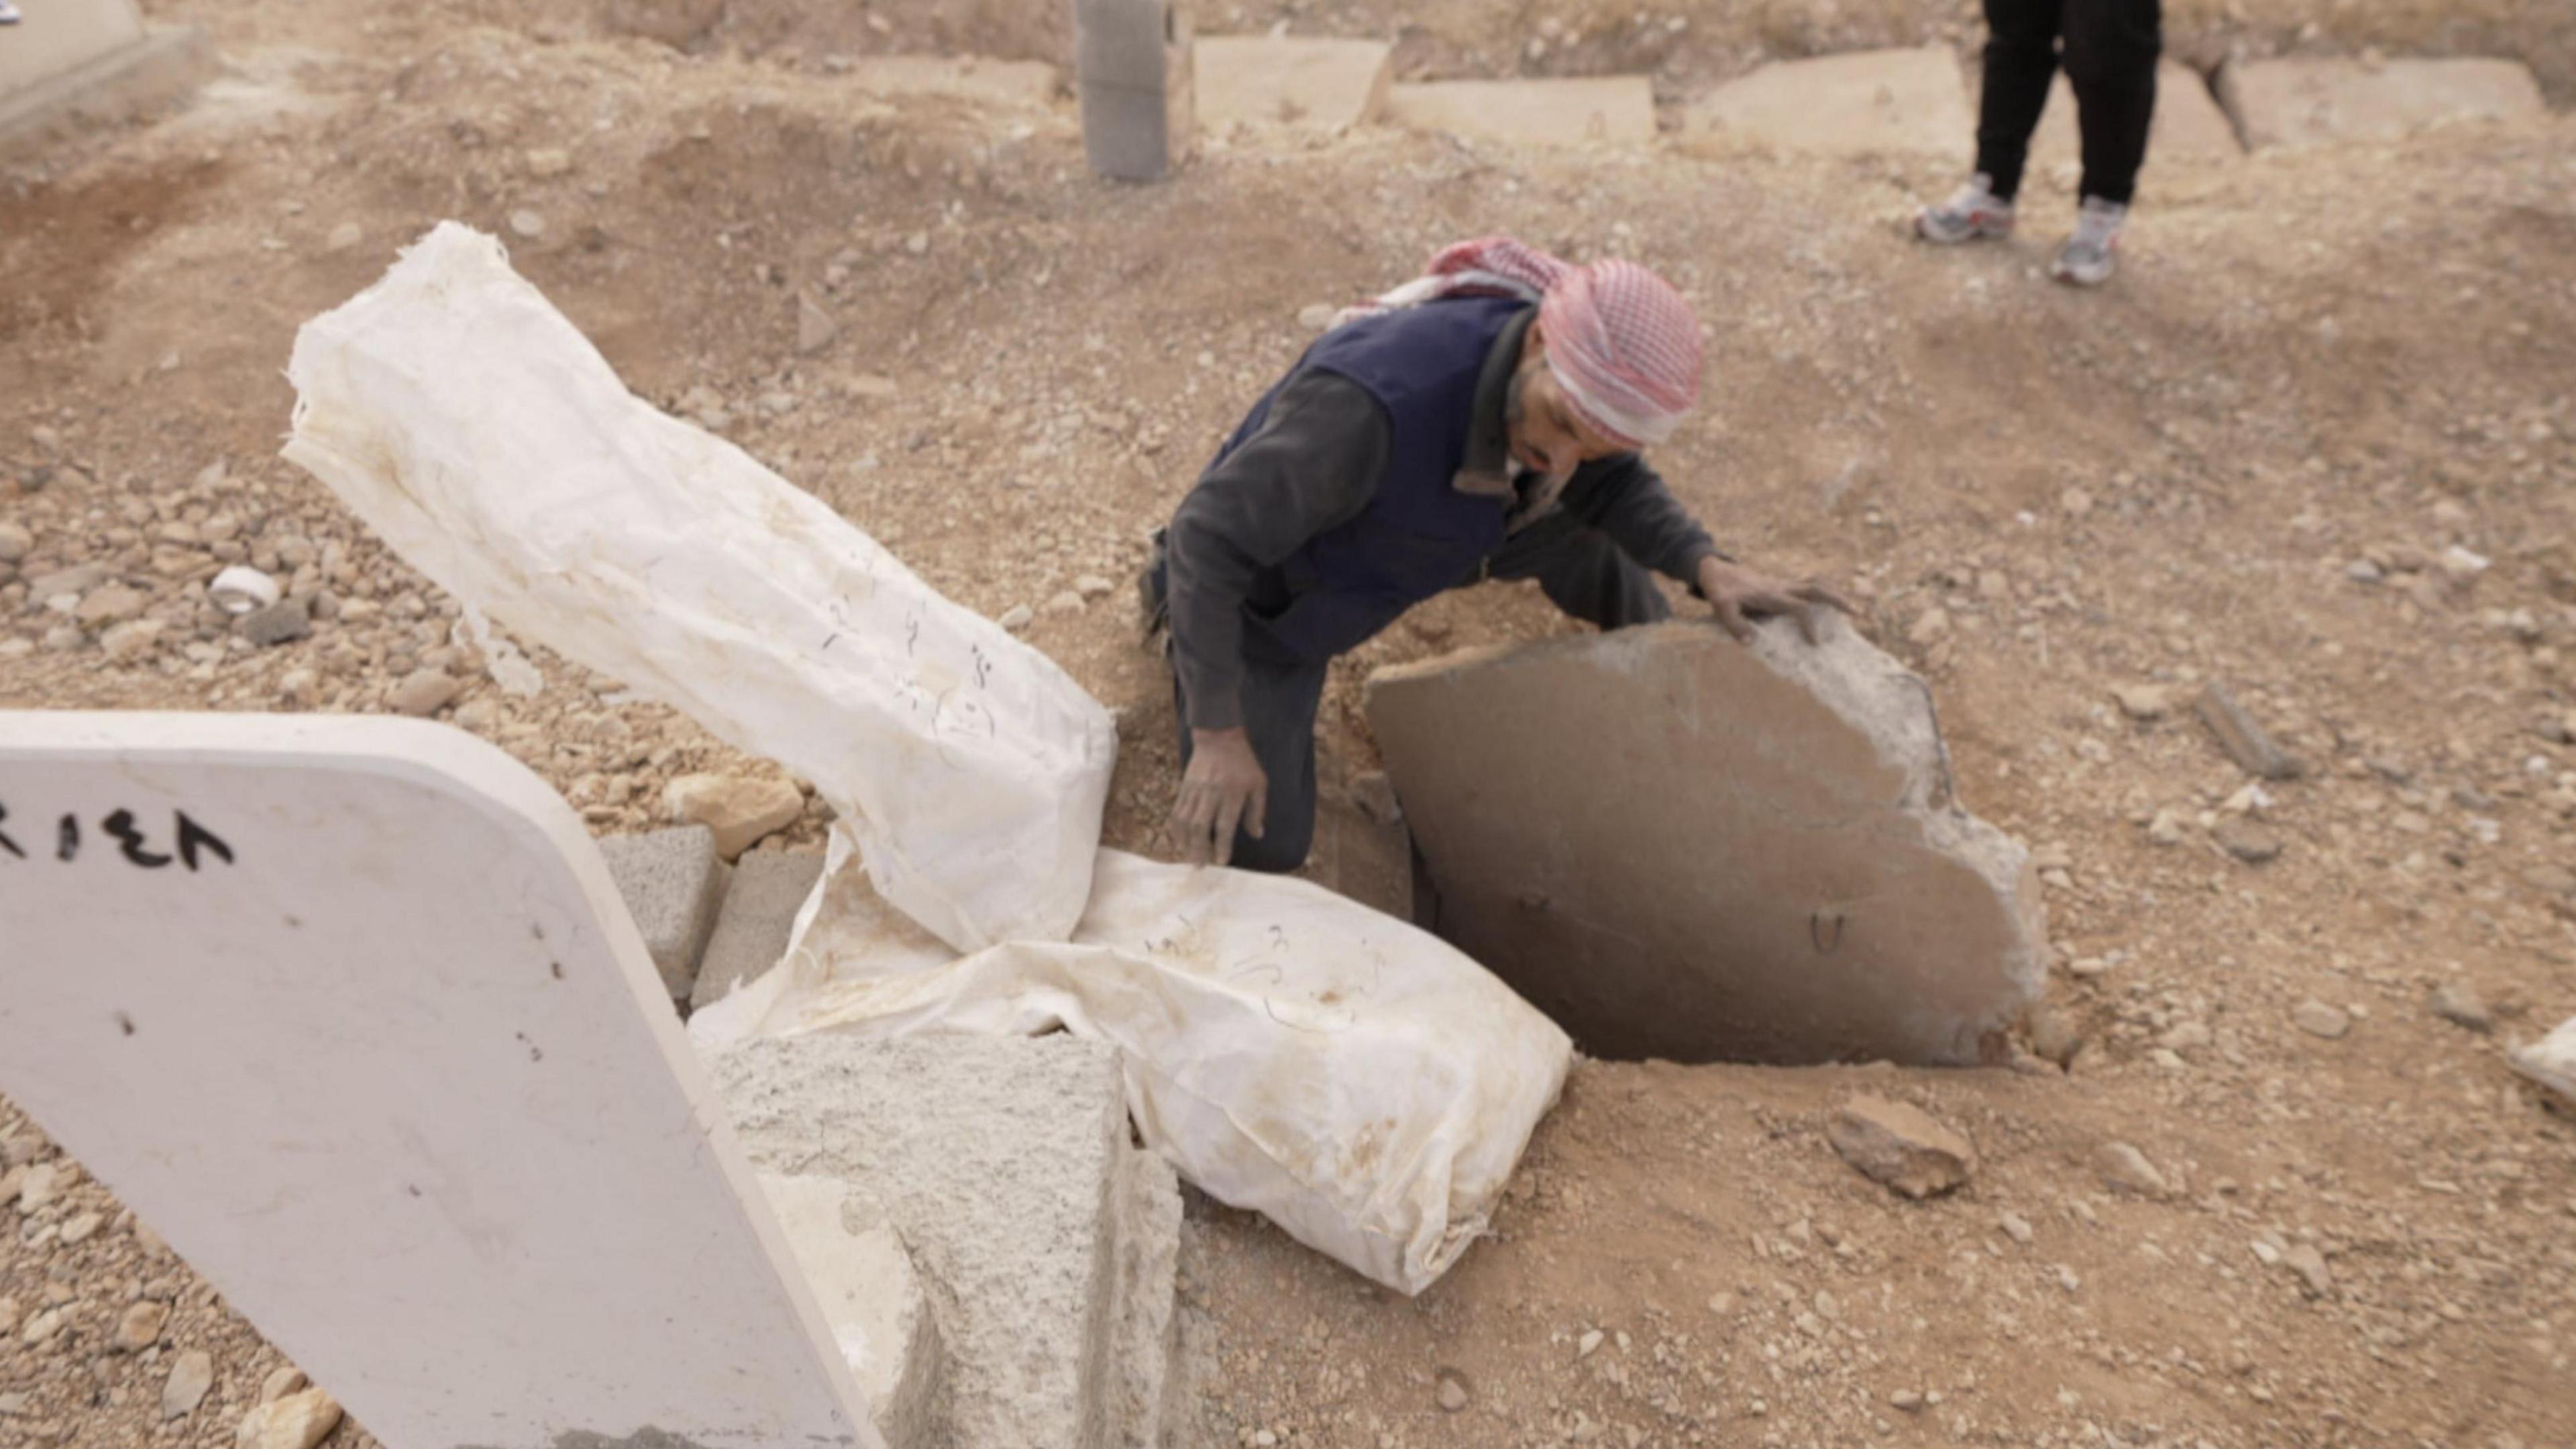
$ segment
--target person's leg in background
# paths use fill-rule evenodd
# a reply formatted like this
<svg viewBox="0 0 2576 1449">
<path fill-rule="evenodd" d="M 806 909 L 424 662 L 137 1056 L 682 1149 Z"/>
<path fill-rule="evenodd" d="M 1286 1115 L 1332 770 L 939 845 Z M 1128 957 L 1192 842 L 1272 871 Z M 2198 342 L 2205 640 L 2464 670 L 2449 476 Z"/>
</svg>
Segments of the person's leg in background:
<svg viewBox="0 0 2576 1449">
<path fill-rule="evenodd" d="M 1983 57 L 1976 172 L 1950 199 L 1917 215 L 1917 232 L 1924 239 L 1945 245 L 2010 235 L 2014 222 L 2014 204 L 2026 164 L 2029 142 L 2044 107 L 2059 63 L 2058 45 L 2064 8 L 2084 0 L 1983 0 L 1990 33 Z"/>
<path fill-rule="evenodd" d="M 2083 286 L 2107 281 L 2115 268 L 2117 248 L 2148 146 L 2155 101 L 2157 63 L 2161 52 L 2161 0 L 2066 0 L 2064 64 L 2077 101 L 2083 153 L 2082 197 L 2077 228 L 2059 253 L 2052 269 L 2057 278 Z"/>
</svg>

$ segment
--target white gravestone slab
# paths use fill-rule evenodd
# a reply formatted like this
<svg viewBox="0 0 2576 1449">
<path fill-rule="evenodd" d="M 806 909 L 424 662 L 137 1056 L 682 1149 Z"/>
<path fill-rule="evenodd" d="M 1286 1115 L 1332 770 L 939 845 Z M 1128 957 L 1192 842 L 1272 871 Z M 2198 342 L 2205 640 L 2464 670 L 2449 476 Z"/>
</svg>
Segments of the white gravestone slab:
<svg viewBox="0 0 2576 1449">
<path fill-rule="evenodd" d="M 0 713 L 0 1086 L 391 1449 L 881 1447 L 831 1336 L 743 1162 L 601 859 L 571 811 L 526 769 L 465 733 L 420 722 L 373 718 Z"/>
</svg>

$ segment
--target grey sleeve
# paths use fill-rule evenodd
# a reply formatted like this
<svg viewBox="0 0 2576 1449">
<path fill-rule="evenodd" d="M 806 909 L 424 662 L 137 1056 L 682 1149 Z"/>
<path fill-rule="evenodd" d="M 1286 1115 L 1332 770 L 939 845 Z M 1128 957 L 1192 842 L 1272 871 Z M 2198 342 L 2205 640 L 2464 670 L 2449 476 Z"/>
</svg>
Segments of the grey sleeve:
<svg viewBox="0 0 2576 1449">
<path fill-rule="evenodd" d="M 1335 374 L 1310 370 L 1291 381 L 1274 400 L 1261 428 L 1239 448 L 1207 471 L 1181 503 L 1168 534 L 1169 610 L 1178 673 L 1192 728 L 1214 730 L 1240 727 L 1242 606 L 1260 573 L 1281 563 L 1311 538 L 1358 515 L 1373 497 L 1387 463 L 1391 428 L 1378 402 L 1356 383 Z"/>
<path fill-rule="evenodd" d="M 1662 477 L 1633 453 L 1591 464 L 1568 485 L 1563 505 L 1590 526 L 1599 529 L 1635 561 L 1695 588 L 1698 563 L 1709 555 L 1724 557 L 1705 528 L 1674 497 Z"/>
</svg>

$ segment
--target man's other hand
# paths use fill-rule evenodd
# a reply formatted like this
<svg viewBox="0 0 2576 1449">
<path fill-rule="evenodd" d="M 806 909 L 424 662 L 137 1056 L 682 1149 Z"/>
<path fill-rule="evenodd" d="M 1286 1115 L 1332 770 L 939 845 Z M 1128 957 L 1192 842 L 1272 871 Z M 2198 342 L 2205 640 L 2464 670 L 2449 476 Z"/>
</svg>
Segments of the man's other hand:
<svg viewBox="0 0 2576 1449">
<path fill-rule="evenodd" d="M 1182 860 L 1191 865 L 1228 864 L 1239 828 L 1257 839 L 1263 835 L 1268 781 L 1243 728 L 1224 730 L 1192 730 L 1192 757 L 1180 785 L 1169 827 Z"/>
<path fill-rule="evenodd" d="M 1750 643 L 1752 636 L 1751 621 L 1781 615 L 1794 615 L 1808 644 L 1819 642 L 1818 610 L 1829 607 L 1850 616 L 1858 612 L 1836 592 L 1812 581 L 1789 584 L 1712 555 L 1702 559 L 1697 573 L 1700 590 L 1713 606 L 1719 621 L 1738 642 Z"/>
</svg>

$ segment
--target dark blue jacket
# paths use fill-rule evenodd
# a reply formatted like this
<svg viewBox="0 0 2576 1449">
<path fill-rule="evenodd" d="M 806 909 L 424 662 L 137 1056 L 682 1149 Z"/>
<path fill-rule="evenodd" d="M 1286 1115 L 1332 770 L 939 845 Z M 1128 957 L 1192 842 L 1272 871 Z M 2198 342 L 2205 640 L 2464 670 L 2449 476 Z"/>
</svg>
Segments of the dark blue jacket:
<svg viewBox="0 0 2576 1449">
<path fill-rule="evenodd" d="M 1358 516 L 1315 537 L 1284 562 L 1251 602 L 1245 646 L 1286 660 L 1317 662 L 1348 651 L 1378 633 L 1414 604 L 1467 581 L 1505 539 L 1508 499 L 1460 491 L 1454 484 L 1466 454 L 1481 371 L 1498 338 L 1528 304 L 1508 299 L 1469 297 L 1443 300 L 1352 322 L 1325 335 L 1252 409 L 1216 457 L 1219 463 L 1260 430 L 1279 391 L 1306 370 L 1327 370 L 1361 386 L 1382 407 L 1391 429 L 1386 467 L 1372 500 Z"/>
</svg>

